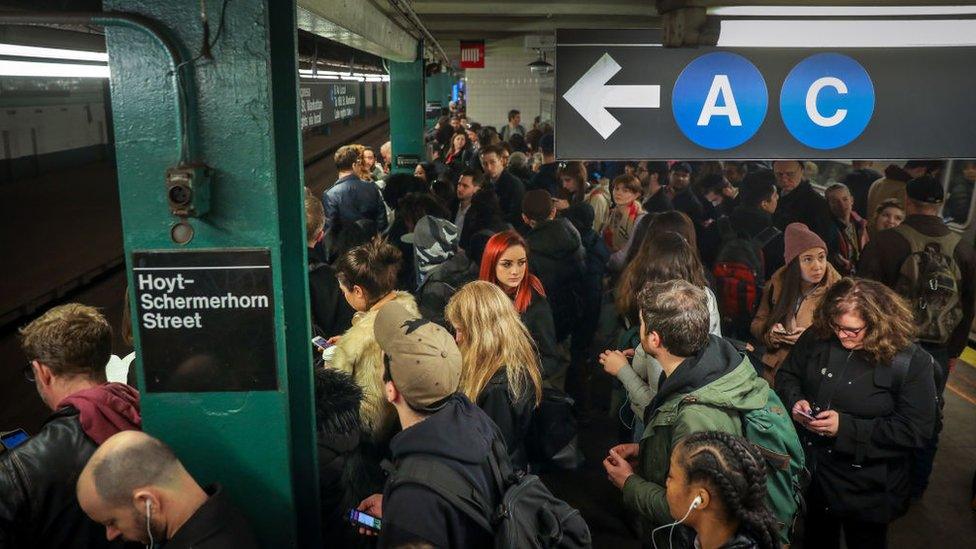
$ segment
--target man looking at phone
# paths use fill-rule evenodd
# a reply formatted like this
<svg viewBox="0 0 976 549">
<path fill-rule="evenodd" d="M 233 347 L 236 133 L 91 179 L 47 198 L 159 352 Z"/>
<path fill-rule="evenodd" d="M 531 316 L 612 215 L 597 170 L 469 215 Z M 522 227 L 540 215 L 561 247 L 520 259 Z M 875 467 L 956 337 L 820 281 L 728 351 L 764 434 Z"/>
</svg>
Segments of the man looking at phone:
<svg viewBox="0 0 976 549">
<path fill-rule="evenodd" d="M 380 309 L 374 325 L 375 338 L 384 353 L 384 375 L 386 399 L 394 405 L 404 430 L 391 439 L 390 449 L 394 463 L 411 454 L 427 454 L 468 477 L 484 490 L 483 495 L 490 501 L 497 497 L 489 491 L 492 484 L 487 462 L 497 428 L 483 411 L 457 391 L 460 381 L 462 359 L 454 339 L 444 328 L 409 312 L 398 302 L 390 302 Z M 409 544 L 469 548 L 492 547 L 493 536 L 427 487 L 417 484 L 404 484 L 394 488 L 388 483 L 383 495 L 375 494 L 362 501 L 357 509 L 382 521 L 380 547 L 397 547 Z M 362 534 L 375 535 L 375 531 L 361 528 Z"/>
<path fill-rule="evenodd" d="M 218 485 L 201 488 L 166 444 L 142 432 L 124 432 L 111 437 L 94 453 L 77 481 L 77 498 L 83 510 L 94 520 L 104 526 L 106 539 L 113 540 L 120 538 L 149 545 L 164 544 L 166 549 L 212 548 L 257 549 L 257 544 L 245 518 L 231 503 Z"/>
<path fill-rule="evenodd" d="M 640 343 L 644 350 L 659 362 L 665 376 L 658 392 L 644 411 L 645 429 L 641 443 L 621 444 L 611 448 L 603 464 L 611 482 L 623 492 L 624 506 L 639 516 L 646 536 L 654 528 L 672 522 L 665 487 L 672 448 L 685 436 L 698 431 L 720 431 L 742 436 L 741 414 L 766 406 L 769 392 L 767 384 L 758 378 L 752 363 L 721 337 L 709 335 L 709 313 L 705 291 L 682 279 L 662 283 L 648 283 L 639 294 L 640 314 Z"/>
<path fill-rule="evenodd" d="M 111 355 L 112 330 L 106 319 L 94 308 L 75 303 L 70 303 L 53 308 L 20 330 L 22 351 L 29 360 L 24 376 L 34 384 L 42 400 L 53 412 L 38 433 L 15 448 L 0 455 L 0 547 L 64 548 L 107 547 L 113 546 L 102 534 L 99 525 L 88 519 L 79 507 L 75 494 L 74 483 L 88 459 L 105 440 L 121 431 L 141 428 L 138 391 L 126 385 L 106 382 L 105 365 Z"/>
</svg>

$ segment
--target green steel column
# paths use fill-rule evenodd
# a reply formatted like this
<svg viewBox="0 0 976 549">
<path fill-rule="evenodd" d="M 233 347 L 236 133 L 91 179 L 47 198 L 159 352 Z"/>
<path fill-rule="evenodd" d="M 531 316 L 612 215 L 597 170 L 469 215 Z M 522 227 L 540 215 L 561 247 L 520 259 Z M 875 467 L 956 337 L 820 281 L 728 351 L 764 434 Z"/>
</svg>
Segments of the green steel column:
<svg viewBox="0 0 976 549">
<path fill-rule="evenodd" d="M 424 127 L 424 67 L 422 54 L 418 52 L 418 59 L 411 63 L 389 62 L 390 82 L 390 129 L 394 172 L 413 172 L 413 166 L 398 166 L 397 157 L 415 157 L 422 161 L 426 161 L 423 137 Z M 423 51 L 421 46 L 419 52 Z"/>
<path fill-rule="evenodd" d="M 198 108 L 188 112 L 199 129 L 197 159 L 213 169 L 210 214 L 190 221 L 196 237 L 182 248 L 171 241 L 168 231 L 176 219 L 170 214 L 164 191 L 164 171 L 177 161 L 179 141 L 175 134 L 174 106 L 164 52 L 143 34 L 129 29 L 105 28 L 112 74 L 111 87 L 124 239 L 133 318 L 137 318 L 133 288 L 132 254 L 134 250 L 220 249 L 240 247 L 268 248 L 271 255 L 278 390 L 269 391 L 184 393 L 142 393 L 144 429 L 168 443 L 201 483 L 220 482 L 255 527 L 263 547 L 320 547 L 311 363 L 310 358 L 306 249 L 304 244 L 303 177 L 297 96 L 296 10 L 294 2 L 243 0 L 233 3 L 221 19 L 219 2 L 207 2 L 212 38 L 219 34 L 211 59 L 199 58 L 193 66 Z M 162 23 L 196 58 L 202 39 L 199 0 L 104 0 L 104 10 L 139 13 Z M 248 346 L 248 341 L 226 341 L 219 344 Z M 145 389 L 146 379 L 140 366 L 139 387 Z M 135 329 L 137 356 L 142 352 L 139 334 Z"/>
</svg>

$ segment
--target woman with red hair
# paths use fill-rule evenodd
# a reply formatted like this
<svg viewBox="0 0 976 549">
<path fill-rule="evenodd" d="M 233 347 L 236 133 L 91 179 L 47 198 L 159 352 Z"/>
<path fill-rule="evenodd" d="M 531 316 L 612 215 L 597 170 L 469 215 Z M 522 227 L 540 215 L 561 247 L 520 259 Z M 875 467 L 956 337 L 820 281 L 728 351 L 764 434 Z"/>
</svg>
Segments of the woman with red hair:
<svg viewBox="0 0 976 549">
<path fill-rule="evenodd" d="M 543 377 L 549 378 L 559 367 L 555 336 L 555 328 L 551 309 L 546 297 L 545 290 L 540 280 L 528 270 L 528 246 L 523 237 L 513 230 L 507 230 L 493 235 L 486 244 L 482 258 L 479 279 L 496 284 L 512 299 L 515 307 L 531 335 L 539 351 Z"/>
</svg>

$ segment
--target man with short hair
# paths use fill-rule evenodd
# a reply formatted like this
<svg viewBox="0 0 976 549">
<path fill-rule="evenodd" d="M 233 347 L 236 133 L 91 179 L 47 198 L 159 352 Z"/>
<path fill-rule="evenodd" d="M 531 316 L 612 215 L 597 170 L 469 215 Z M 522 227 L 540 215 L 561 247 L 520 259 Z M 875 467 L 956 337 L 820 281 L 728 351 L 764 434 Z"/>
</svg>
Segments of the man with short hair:
<svg viewBox="0 0 976 549">
<path fill-rule="evenodd" d="M 180 462 L 169 447 L 159 440 L 141 432 L 127 431 L 112 436 L 93 454 L 77 481 L 77 498 L 83 510 L 95 521 L 104 526 L 106 539 L 120 539 L 150 545 L 161 544 L 167 549 L 211 548 L 216 549 L 257 548 L 257 543 L 246 519 L 233 505 L 218 484 L 202 489 Z"/>
<path fill-rule="evenodd" d="M 723 170 L 723 174 L 726 180 L 733 186 L 737 188 L 744 179 L 747 173 L 746 164 L 741 161 L 731 161 L 727 160 L 722 162 Z"/>
<path fill-rule="evenodd" d="M 763 271 L 763 280 L 769 280 L 772 276 L 784 263 L 784 250 L 785 244 L 783 234 L 779 229 L 774 231 L 773 217 L 778 205 L 778 192 L 773 171 L 766 169 L 749 172 L 740 184 L 740 204 L 729 217 L 732 228 L 737 235 L 750 239 L 757 239 L 765 243 L 762 248 Z"/>
<path fill-rule="evenodd" d="M 512 135 L 517 134 L 524 136 L 525 134 L 525 129 L 521 124 L 521 119 L 520 110 L 513 109 L 508 112 L 508 123 L 501 129 L 501 139 L 507 142 Z"/>
<path fill-rule="evenodd" d="M 25 374 L 35 385 L 42 400 L 54 413 L 48 417 L 40 431 L 17 447 L 0 454 L 0 547 L 64 548 L 111 547 L 98 525 L 87 518 L 79 507 L 74 488 L 75 480 L 99 444 L 120 431 L 142 428 L 138 392 L 128 385 L 106 382 L 105 365 L 111 355 L 112 330 L 106 319 L 95 308 L 76 303 L 70 303 L 53 308 L 20 330 L 22 351 L 29 361 Z"/>
<path fill-rule="evenodd" d="M 344 298 L 336 278 L 335 271 L 316 250 L 316 246 L 323 240 L 326 221 L 323 205 L 306 187 L 304 201 L 306 220 L 306 233 L 310 306 L 311 318 L 313 325 L 313 333 L 326 337 L 342 334 L 350 327 L 354 311 Z"/>
<path fill-rule="evenodd" d="M 837 236 L 827 202 L 812 186 L 810 182 L 803 178 L 804 170 L 803 163 L 797 160 L 778 160 L 773 163 L 773 170 L 780 193 L 778 205 L 774 217 L 774 225 L 783 232 L 788 224 L 796 222 L 803 223 L 825 241 L 831 254 L 837 252 Z"/>
<path fill-rule="evenodd" d="M 411 455 L 423 455 L 455 469 L 481 488 L 485 501 L 497 501 L 498 496 L 487 459 L 498 429 L 487 415 L 458 391 L 461 377 L 462 358 L 454 339 L 443 327 L 412 314 L 399 303 L 391 302 L 380 308 L 374 323 L 375 338 L 384 355 L 385 370 L 383 375 L 386 399 L 395 407 L 403 430 L 389 442 L 393 462 L 399 464 Z M 484 548 L 493 547 L 493 535 L 425 485 L 410 483 L 395 486 L 388 482 L 383 494 L 374 494 L 361 502 L 357 509 L 382 520 L 379 542 L 382 547 L 424 546 L 445 547 Z"/>
<path fill-rule="evenodd" d="M 831 254 L 830 261 L 842 276 L 853 276 L 856 272 L 856 265 L 860 258 L 861 251 L 868 241 L 867 222 L 853 210 L 854 202 L 853 196 L 849 189 L 842 183 L 835 183 L 826 189 L 825 194 L 836 227 L 838 244 L 837 251 Z"/>
<path fill-rule="evenodd" d="M 460 233 L 463 228 L 465 217 L 470 206 L 475 193 L 480 190 L 484 186 L 485 176 L 483 172 L 473 170 L 469 168 L 465 168 L 461 173 L 456 187 L 457 207 L 454 218 L 454 223 Z"/>
<path fill-rule="evenodd" d="M 543 189 L 525 192 L 522 204 L 523 220 L 529 228 L 524 236 L 531 252 L 529 256 L 529 270 L 540 278 L 549 300 L 556 329 L 556 341 L 561 342 L 569 335 L 578 320 L 582 278 L 586 268 L 586 252 L 582 244 L 580 234 L 570 221 L 563 217 L 556 217 L 556 208 L 549 193 Z"/>
<path fill-rule="evenodd" d="M 699 199 L 691 189 L 691 178 L 692 168 L 688 162 L 675 162 L 670 169 L 668 190 L 671 194 L 671 198 L 674 208 L 688 215 L 694 224 L 697 232 L 701 231 L 704 227 L 705 220 L 704 209 Z"/>
<path fill-rule="evenodd" d="M 652 214 L 675 210 L 666 187 L 669 178 L 667 164 L 663 162 L 647 161 L 644 167 L 647 173 L 645 178 L 642 182 L 645 186 L 645 195 L 642 207 L 645 212 Z"/>
<path fill-rule="evenodd" d="M 527 190 L 544 190 L 549 192 L 552 197 L 560 197 L 561 183 L 558 176 L 558 166 L 554 151 L 554 136 L 551 134 L 546 134 L 541 137 L 539 141 L 539 148 L 543 156 L 542 163 L 538 171 L 531 180 L 526 185 Z"/>
<path fill-rule="evenodd" d="M 859 266 L 859 275 L 882 282 L 906 298 L 915 313 L 919 342 L 938 362 L 937 388 L 940 398 L 944 391 L 948 374 L 965 348 L 976 309 L 976 255 L 969 244 L 962 242 L 959 235 L 950 230 L 939 214 L 944 198 L 944 190 L 938 179 L 926 175 L 910 180 L 906 186 L 906 218 L 900 226 L 882 231 L 875 235 L 863 250 Z M 912 469 L 913 497 L 921 497 L 928 483 L 938 439 L 937 431 L 925 450 L 916 455 Z"/>
<path fill-rule="evenodd" d="M 731 184 L 722 174 L 712 174 L 702 179 L 701 186 L 703 192 L 704 198 L 710 202 L 715 209 L 716 217 L 729 216 L 738 204 L 739 189 Z"/>
<path fill-rule="evenodd" d="M 364 148 L 360 145 L 346 145 L 337 150 L 334 156 L 339 178 L 323 195 L 323 204 L 330 231 L 341 232 L 346 227 L 365 221 L 369 223 L 371 229 L 377 233 L 384 232 L 388 226 L 386 207 L 378 187 L 371 182 L 364 181 L 356 175 L 356 170 L 362 168 L 364 162 L 363 155 Z"/>
<path fill-rule="evenodd" d="M 640 517 L 646 535 L 654 528 L 673 522 L 666 495 L 666 483 L 672 449 L 683 438 L 698 431 L 720 431 L 742 436 L 742 414 L 765 407 L 770 393 L 768 385 L 758 377 L 752 364 L 729 343 L 720 337 L 709 334 L 709 314 L 705 290 L 683 280 L 647 284 L 639 294 L 641 347 L 659 363 L 664 376 L 657 393 L 645 409 L 645 430 L 640 443 L 621 444 L 612 448 L 603 464 L 612 483 L 623 492 L 624 506 Z M 649 379 L 657 379 L 658 372 L 649 372 Z"/>
<path fill-rule="evenodd" d="M 499 199 L 505 220 L 517 228 L 521 223 L 521 203 L 525 191 L 523 183 L 517 178 L 512 175 L 505 169 L 503 159 L 504 149 L 496 144 L 482 148 L 480 155 L 482 167 L 490 182 L 494 187 Z"/>
</svg>

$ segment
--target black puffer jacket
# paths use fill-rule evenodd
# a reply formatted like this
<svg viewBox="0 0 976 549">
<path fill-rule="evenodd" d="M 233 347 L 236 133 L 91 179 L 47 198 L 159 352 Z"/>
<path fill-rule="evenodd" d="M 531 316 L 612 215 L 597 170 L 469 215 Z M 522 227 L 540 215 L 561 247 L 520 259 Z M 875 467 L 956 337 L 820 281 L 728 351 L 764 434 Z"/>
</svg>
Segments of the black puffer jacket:
<svg viewBox="0 0 976 549">
<path fill-rule="evenodd" d="M 877 364 L 862 352 L 845 350 L 834 335 L 827 340 L 819 340 L 809 329 L 798 341 L 780 368 L 776 378 L 776 389 L 788 411 L 800 400 L 839 412 L 839 425 L 836 437 L 819 436 L 798 425 L 797 430 L 804 444 L 812 480 L 821 489 L 828 504 L 827 513 L 870 522 L 887 523 L 902 515 L 908 507 L 910 489 L 910 461 L 913 451 L 922 448 L 933 431 L 936 414 L 936 384 L 932 357 L 915 345 L 907 372 L 899 384 L 890 364 Z"/>
<path fill-rule="evenodd" d="M 459 249 L 454 256 L 447 260 L 430 272 L 415 294 L 421 316 L 447 328 L 447 323 L 444 317 L 444 311 L 449 300 L 461 287 L 477 278 L 476 266 L 469 260 L 465 252 Z"/>
<path fill-rule="evenodd" d="M 97 447 L 96 443 L 85 434 L 80 423 L 78 409 L 68 406 L 53 413 L 46 421 L 39 433 L 14 449 L 0 454 L 0 547 L 45 549 L 122 547 L 121 543 L 114 543 L 106 540 L 104 527 L 88 518 L 78 505 L 75 488 L 78 476 Z"/>
<path fill-rule="evenodd" d="M 525 238 L 530 248 L 529 261 L 530 269 L 542 282 L 549 300 L 555 322 L 556 341 L 561 341 L 569 335 L 579 318 L 579 306 L 583 276 L 586 270 L 586 252 L 576 229 L 566 218 L 557 218 L 539 224 L 528 232 Z"/>
</svg>

